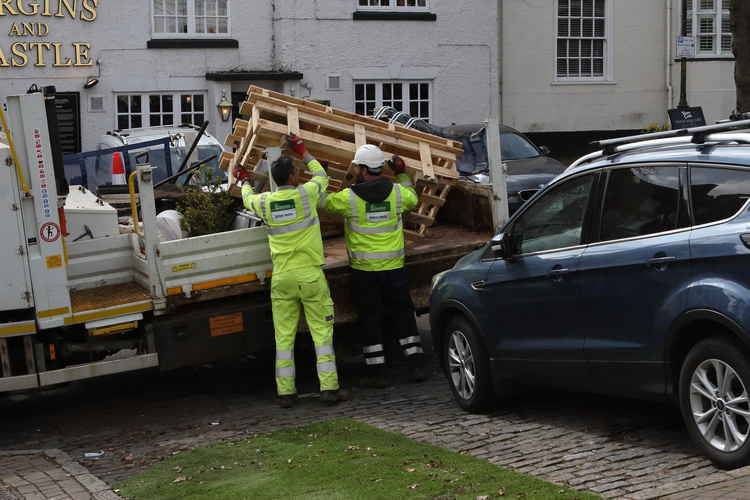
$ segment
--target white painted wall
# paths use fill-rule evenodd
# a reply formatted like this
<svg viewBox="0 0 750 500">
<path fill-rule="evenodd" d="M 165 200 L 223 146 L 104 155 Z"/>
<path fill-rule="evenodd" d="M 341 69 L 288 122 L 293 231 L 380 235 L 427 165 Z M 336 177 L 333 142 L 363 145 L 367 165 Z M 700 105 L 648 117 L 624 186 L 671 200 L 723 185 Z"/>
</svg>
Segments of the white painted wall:
<svg viewBox="0 0 750 500">
<path fill-rule="evenodd" d="M 667 79 L 667 44 L 674 46 L 680 27 L 680 0 L 673 0 L 672 35 L 667 37 L 667 3 L 663 0 L 608 0 L 607 7 L 612 14 L 611 59 L 611 71 L 609 81 L 594 83 L 557 82 L 555 76 L 556 26 L 557 0 L 504 0 L 504 61 L 503 66 L 504 122 L 516 128 L 531 132 L 641 129 L 652 123 L 668 123 L 666 109 L 678 104 L 680 85 L 679 64 L 673 64 L 669 70 L 674 91 L 674 101 L 668 104 Z M 703 106 L 708 122 L 727 117 L 734 105 L 733 61 L 698 61 L 689 63 L 688 96 L 690 105 Z"/>
<path fill-rule="evenodd" d="M 300 89 L 302 97 L 330 99 L 335 107 L 352 110 L 354 105 L 353 79 L 425 79 L 433 81 L 432 121 L 437 124 L 478 122 L 488 118 L 490 105 L 496 95 L 497 73 L 495 69 L 497 56 L 496 0 L 431 0 L 431 11 L 437 15 L 437 21 L 352 21 L 353 0 L 277 0 L 277 53 L 281 66 L 301 71 L 306 75 L 302 83 L 311 85 L 311 90 Z M 342 90 L 337 92 L 326 91 L 326 77 L 330 74 L 341 74 Z"/>
<path fill-rule="evenodd" d="M 239 49 L 146 49 L 146 43 L 151 37 L 151 0 L 100 1 L 95 23 L 85 23 L 67 18 L 31 18 L 0 16 L 0 45 L 7 53 L 12 42 L 20 41 L 91 42 L 91 57 L 102 62 L 101 84 L 90 90 L 82 89 L 86 76 L 96 73 L 96 68 L 38 68 L 31 65 L 24 68 L 0 68 L 0 102 L 8 95 L 26 92 L 30 85 L 56 85 L 60 92 L 80 92 L 82 105 L 83 150 L 95 149 L 99 135 L 115 128 L 115 94 L 121 92 L 204 91 L 207 95 L 207 117 L 211 122 L 210 132 L 222 139 L 228 132 L 232 123 L 221 123 L 216 106 L 223 91 L 245 91 L 249 82 L 210 82 L 205 79 L 206 72 L 234 70 L 288 70 L 304 72 L 303 82 L 253 82 L 304 97 L 330 99 L 335 107 L 353 111 L 353 79 L 365 76 L 390 79 L 425 78 L 433 80 L 432 115 L 434 123 L 474 122 L 486 119 L 497 86 L 496 57 L 496 0 L 432 0 L 437 21 L 353 21 L 357 0 L 230 0 L 231 32 L 227 37 L 239 40 Z M 48 22 L 50 31 L 49 37 L 21 39 L 8 36 L 11 23 L 30 20 Z M 105 113 L 93 113 L 88 111 L 88 97 L 96 95 L 105 97 Z M 342 91 L 325 91 L 326 76 L 333 73 L 341 75 Z"/>
</svg>

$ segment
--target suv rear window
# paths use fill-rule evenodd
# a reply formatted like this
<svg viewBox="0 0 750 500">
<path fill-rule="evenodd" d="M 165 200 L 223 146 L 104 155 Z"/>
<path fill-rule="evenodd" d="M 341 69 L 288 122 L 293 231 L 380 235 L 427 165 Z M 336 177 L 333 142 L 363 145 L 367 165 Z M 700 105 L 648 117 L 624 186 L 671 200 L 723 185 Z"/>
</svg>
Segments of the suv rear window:
<svg viewBox="0 0 750 500">
<path fill-rule="evenodd" d="M 615 240 L 658 233 L 689 226 L 687 209 L 680 196 L 679 167 L 665 166 L 663 167 L 641 167 L 616 169 L 611 171 L 607 185 L 602 220 L 601 241 Z"/>
<path fill-rule="evenodd" d="M 707 167 L 691 167 L 691 191 L 694 210 L 695 224 L 699 225 L 726 219 L 736 214 L 750 196 L 750 170 Z"/>
</svg>

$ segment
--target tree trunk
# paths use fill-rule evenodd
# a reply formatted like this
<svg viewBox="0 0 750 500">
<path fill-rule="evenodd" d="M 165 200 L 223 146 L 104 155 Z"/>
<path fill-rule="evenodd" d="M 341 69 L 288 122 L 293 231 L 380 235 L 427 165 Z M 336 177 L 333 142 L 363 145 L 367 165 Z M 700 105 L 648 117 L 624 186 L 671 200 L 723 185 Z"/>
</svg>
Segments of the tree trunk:
<svg viewBox="0 0 750 500">
<path fill-rule="evenodd" d="M 736 61 L 735 68 L 735 80 L 737 91 L 737 112 L 750 112 L 750 1 L 746 0 L 732 0 L 731 7 L 732 25 L 734 36 L 734 46 L 733 48 Z"/>
</svg>

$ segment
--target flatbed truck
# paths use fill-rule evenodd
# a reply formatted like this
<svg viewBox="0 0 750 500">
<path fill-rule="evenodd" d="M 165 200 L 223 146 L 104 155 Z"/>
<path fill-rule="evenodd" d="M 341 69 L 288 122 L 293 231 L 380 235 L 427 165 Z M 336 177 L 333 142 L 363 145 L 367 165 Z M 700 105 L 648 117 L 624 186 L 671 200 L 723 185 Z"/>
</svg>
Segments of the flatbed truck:
<svg viewBox="0 0 750 500">
<path fill-rule="evenodd" d="M 273 331 L 269 290 L 272 271 L 266 228 L 261 226 L 171 241 L 159 241 L 152 167 L 143 164 L 129 177 L 133 224 L 128 231 L 112 222 L 110 206 L 94 197 L 95 210 L 76 210 L 70 199 L 90 194 L 82 187 L 65 185 L 62 158 L 56 141 L 53 94 L 35 93 L 8 97 L 4 141 L 0 147 L 0 392 L 26 391 L 89 378 L 149 368 L 169 370 L 229 359 L 273 349 Z M 487 188 L 467 185 L 456 189 L 441 212 L 442 220 L 425 237 L 408 241 L 406 264 L 411 277 L 411 291 L 417 310 L 427 311 L 432 275 L 451 267 L 457 259 L 491 239 L 492 216 Z M 343 236 L 325 239 L 325 272 L 331 286 L 337 328 L 357 320 L 350 296 L 350 270 Z M 70 228 L 87 228 L 82 238 Z M 93 225 L 105 225 L 103 230 L 90 231 Z"/>
</svg>

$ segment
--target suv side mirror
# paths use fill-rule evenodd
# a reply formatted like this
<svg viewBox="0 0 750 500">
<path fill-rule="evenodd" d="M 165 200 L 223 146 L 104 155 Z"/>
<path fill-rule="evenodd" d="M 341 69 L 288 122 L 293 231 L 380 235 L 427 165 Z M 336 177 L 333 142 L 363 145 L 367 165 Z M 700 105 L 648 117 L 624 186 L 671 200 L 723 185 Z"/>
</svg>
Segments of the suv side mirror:
<svg viewBox="0 0 750 500">
<path fill-rule="evenodd" d="M 504 258 L 505 259 L 511 259 L 513 254 L 513 246 L 511 243 L 512 238 L 507 233 L 499 233 L 492 238 L 490 242 L 491 250 L 495 256 Z"/>
<path fill-rule="evenodd" d="M 550 148 L 544 145 L 540 147 L 541 152 L 546 156 L 551 154 L 551 152 Z"/>
</svg>

